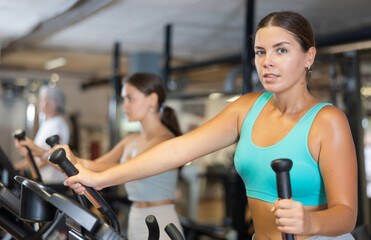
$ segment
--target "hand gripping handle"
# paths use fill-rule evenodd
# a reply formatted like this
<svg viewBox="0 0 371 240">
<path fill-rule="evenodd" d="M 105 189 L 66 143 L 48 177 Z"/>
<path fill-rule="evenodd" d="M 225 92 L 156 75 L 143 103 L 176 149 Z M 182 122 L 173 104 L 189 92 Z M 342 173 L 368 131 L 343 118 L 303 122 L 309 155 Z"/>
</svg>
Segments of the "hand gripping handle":
<svg viewBox="0 0 371 240">
<path fill-rule="evenodd" d="M 108 218 L 114 228 L 120 233 L 120 229 L 119 224 L 117 218 L 114 213 L 110 206 L 102 197 L 97 191 L 90 187 L 84 186 L 86 190 L 84 194 L 93 205 L 95 207 L 105 216 Z M 65 151 L 63 148 L 59 148 L 52 152 L 52 153 L 49 157 L 49 161 L 57 165 L 65 172 L 67 176 L 73 176 L 78 174 L 79 172 L 73 164 L 67 159 Z"/>
<path fill-rule="evenodd" d="M 35 161 L 32 153 L 30 149 L 26 146 L 25 147 L 27 150 L 28 154 L 28 158 L 29 158 L 33 169 L 36 174 L 36 178 L 35 180 L 40 183 L 42 182 L 41 174 L 40 173 Z M 13 133 L 13 137 L 19 141 L 24 140 L 25 140 L 26 134 L 24 130 L 20 129 L 18 129 Z"/>
<path fill-rule="evenodd" d="M 57 145 L 60 144 L 60 139 L 59 135 L 53 135 L 49 137 L 44 141 L 52 148 Z M 74 192 L 74 195 L 82 206 L 86 208 L 89 208 L 89 206 L 87 202 L 86 198 L 84 198 L 80 195 Z"/>
<path fill-rule="evenodd" d="M 290 199 L 292 196 L 290 178 L 289 172 L 291 169 L 293 164 L 291 160 L 289 159 L 276 159 L 271 162 L 271 166 L 274 171 L 275 171 L 276 175 L 276 180 L 278 197 L 282 199 Z M 291 234 L 282 233 L 282 239 L 285 240 L 293 240 L 295 239 L 295 235 Z"/>
</svg>

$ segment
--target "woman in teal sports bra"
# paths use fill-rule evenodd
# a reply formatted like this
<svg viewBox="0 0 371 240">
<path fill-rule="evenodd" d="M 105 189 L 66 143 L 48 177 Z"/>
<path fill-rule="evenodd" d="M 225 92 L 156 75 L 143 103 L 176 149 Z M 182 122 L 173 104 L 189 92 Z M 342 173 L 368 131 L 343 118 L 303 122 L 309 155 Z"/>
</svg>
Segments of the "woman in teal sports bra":
<svg viewBox="0 0 371 240">
<path fill-rule="evenodd" d="M 322 103 L 311 95 L 307 88 L 307 84 L 316 53 L 313 31 L 307 20 L 297 13 L 287 11 L 271 13 L 261 20 L 257 28 L 254 45 L 255 63 L 260 80 L 267 93 L 250 93 L 243 96 L 228 106 L 213 119 L 189 133 L 162 143 L 127 162 L 99 173 L 95 173 L 77 165 L 80 173 L 67 179 L 65 183 L 81 195 L 84 191 L 80 183 L 98 189 L 154 175 L 177 167 L 212 152 L 238 142 L 235 157 L 236 168 L 245 183 L 249 207 L 251 210 L 255 232 L 254 238 L 258 240 L 281 239 L 281 232 L 295 234 L 297 239 L 354 239 L 350 233 L 355 226 L 357 213 L 357 172 L 355 148 L 347 119 L 344 113 L 330 104 Z M 286 157 L 292 159 L 293 165 L 291 172 L 293 199 L 279 200 L 276 193 L 274 174 L 269 164 L 273 159 Z"/>
</svg>

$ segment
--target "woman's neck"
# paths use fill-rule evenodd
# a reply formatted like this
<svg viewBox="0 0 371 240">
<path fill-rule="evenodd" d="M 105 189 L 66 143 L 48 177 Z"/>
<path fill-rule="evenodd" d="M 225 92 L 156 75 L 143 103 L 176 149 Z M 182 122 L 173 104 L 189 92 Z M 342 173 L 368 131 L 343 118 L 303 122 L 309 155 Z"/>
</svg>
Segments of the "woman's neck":
<svg viewBox="0 0 371 240">
<path fill-rule="evenodd" d="M 142 127 L 141 134 L 143 136 L 146 138 L 152 138 L 160 134 L 164 129 L 165 128 L 160 119 L 158 115 L 156 116 L 148 117 L 140 122 Z"/>
<path fill-rule="evenodd" d="M 294 114 L 299 112 L 311 105 L 316 101 L 314 97 L 306 90 L 307 91 L 297 91 L 293 93 L 280 93 L 274 94 L 274 104 L 277 109 L 284 114 Z"/>
</svg>

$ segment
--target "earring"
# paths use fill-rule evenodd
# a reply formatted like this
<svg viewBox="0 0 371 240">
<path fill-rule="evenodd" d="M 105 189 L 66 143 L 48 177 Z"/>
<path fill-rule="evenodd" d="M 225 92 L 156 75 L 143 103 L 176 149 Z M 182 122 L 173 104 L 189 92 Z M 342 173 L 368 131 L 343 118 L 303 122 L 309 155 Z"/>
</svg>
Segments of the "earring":
<svg viewBox="0 0 371 240">
<path fill-rule="evenodd" d="M 310 65 L 307 66 L 307 71 L 311 71 L 312 70 Z"/>
</svg>

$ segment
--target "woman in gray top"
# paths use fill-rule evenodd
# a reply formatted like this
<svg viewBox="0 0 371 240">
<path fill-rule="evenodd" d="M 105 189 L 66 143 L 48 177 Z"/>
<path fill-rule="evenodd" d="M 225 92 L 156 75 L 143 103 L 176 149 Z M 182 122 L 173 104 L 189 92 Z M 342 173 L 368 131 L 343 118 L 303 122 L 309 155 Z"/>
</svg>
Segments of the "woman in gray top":
<svg viewBox="0 0 371 240">
<path fill-rule="evenodd" d="M 67 157 L 76 164 L 80 164 L 89 169 L 98 172 L 103 171 L 120 163 L 125 162 L 158 144 L 181 134 L 178 122 L 173 109 L 164 105 L 166 98 L 166 91 L 161 79 L 155 75 L 147 73 L 136 73 L 124 79 L 124 86 L 122 91 L 122 95 L 124 99 L 123 108 L 129 121 L 139 121 L 141 125 L 141 131 L 130 135 L 118 143 L 111 151 L 94 161 L 81 159 L 73 155 L 67 146 L 63 146 L 67 153 Z M 170 223 L 174 223 L 180 230 L 181 228 L 177 214 L 174 205 L 174 199 L 175 191 L 178 175 L 178 170 L 174 169 L 157 175 L 147 178 L 126 183 L 125 185 L 129 199 L 133 201 L 129 214 L 128 229 L 128 236 L 130 240 L 141 239 L 148 239 L 148 232 L 145 222 L 145 217 L 151 214 L 156 216 L 160 229 L 160 239 L 169 239 L 163 228 Z"/>
</svg>

